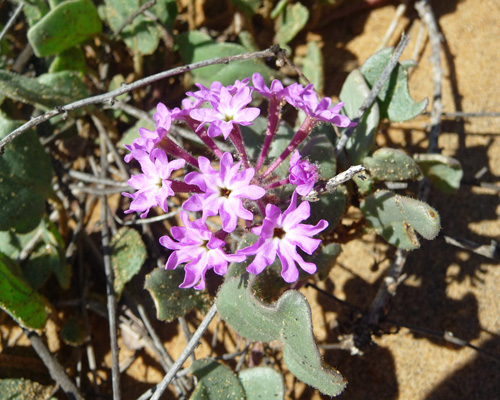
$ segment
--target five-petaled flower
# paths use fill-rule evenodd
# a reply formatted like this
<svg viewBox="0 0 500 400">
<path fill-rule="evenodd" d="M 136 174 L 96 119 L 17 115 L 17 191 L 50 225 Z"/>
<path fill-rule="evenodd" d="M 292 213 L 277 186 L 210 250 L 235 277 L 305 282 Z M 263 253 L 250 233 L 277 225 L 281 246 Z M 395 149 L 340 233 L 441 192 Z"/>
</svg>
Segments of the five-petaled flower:
<svg viewBox="0 0 500 400">
<path fill-rule="evenodd" d="M 246 257 L 242 255 L 226 254 L 222 248 L 226 245 L 225 241 L 217 238 L 207 227 L 205 223 L 201 220 L 190 221 L 186 212 L 180 211 L 180 217 L 184 225 L 172 227 L 170 232 L 175 241 L 167 236 L 160 237 L 160 244 L 173 251 L 170 255 L 166 263 L 165 269 L 174 269 L 180 264 L 187 263 L 184 268 L 185 272 L 185 279 L 179 288 L 189 288 L 194 286 L 195 289 L 205 289 L 205 275 L 208 269 L 213 268 L 215 273 L 219 275 L 223 275 L 227 272 L 228 262 L 240 262 L 244 261 Z"/>
<path fill-rule="evenodd" d="M 274 262 L 277 255 L 281 262 L 283 279 L 289 283 L 294 282 L 298 279 L 299 273 L 296 264 L 300 266 L 303 270 L 311 274 L 316 273 L 316 265 L 310 262 L 306 262 L 297 251 L 297 246 L 306 253 L 310 255 L 317 249 L 322 240 L 311 238 L 325 229 L 328 225 L 328 221 L 320 220 L 315 226 L 299 223 L 309 218 L 310 214 L 310 205 L 306 200 L 297 207 L 297 194 L 294 190 L 289 207 L 282 213 L 278 207 L 272 204 L 266 206 L 266 215 L 261 226 L 252 229 L 252 233 L 259 236 L 258 240 L 252 245 L 236 252 L 245 256 L 256 255 L 251 264 L 247 267 L 247 271 L 253 274 L 258 274 Z"/>
<path fill-rule="evenodd" d="M 143 174 L 134 175 L 128 180 L 128 184 L 138 191 L 134 193 L 123 192 L 122 194 L 133 199 L 128 210 L 124 213 L 138 212 L 142 212 L 141 218 L 145 218 L 151 207 L 160 206 L 164 212 L 168 212 L 167 198 L 175 194 L 171 187 L 172 182 L 168 179 L 173 171 L 181 168 L 185 165 L 185 160 L 180 159 L 169 161 L 167 156 L 163 150 L 159 149 L 154 149 L 150 154 L 141 150 L 134 150 L 134 158 L 140 163 Z"/>
<path fill-rule="evenodd" d="M 225 140 L 228 138 L 235 124 L 244 126 L 252 124 L 256 117 L 260 114 L 260 109 L 253 107 L 246 107 L 252 100 L 250 87 L 242 86 L 233 96 L 228 89 L 222 86 L 219 92 L 211 96 L 207 95 L 209 101 L 213 108 L 203 108 L 195 109 L 190 112 L 190 116 L 194 119 L 203 123 L 209 123 L 208 134 L 211 138 L 222 134 Z"/>
<path fill-rule="evenodd" d="M 223 230 L 229 233 L 235 231 L 238 217 L 245 220 L 252 220 L 254 216 L 252 212 L 246 209 L 243 204 L 244 199 L 256 200 L 261 198 L 265 195 L 265 191 L 262 187 L 250 184 L 256 170 L 249 168 L 240 171 L 241 161 L 234 164 L 232 155 L 226 151 L 221 158 L 219 171 L 214 169 L 206 157 L 198 157 L 199 167 L 202 173 L 190 172 L 185 177 L 185 182 L 192 185 L 196 185 L 205 193 L 201 194 L 194 194 L 184 203 L 183 208 L 189 211 L 203 211 L 202 220 L 206 220 L 208 216 L 220 215 Z"/>
</svg>

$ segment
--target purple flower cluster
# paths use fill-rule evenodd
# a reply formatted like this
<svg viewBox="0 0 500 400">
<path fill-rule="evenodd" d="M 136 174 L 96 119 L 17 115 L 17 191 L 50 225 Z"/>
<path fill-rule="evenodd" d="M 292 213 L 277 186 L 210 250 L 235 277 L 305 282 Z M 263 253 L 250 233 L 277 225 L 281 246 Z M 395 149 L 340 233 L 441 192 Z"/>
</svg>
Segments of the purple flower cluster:
<svg viewBox="0 0 500 400">
<path fill-rule="evenodd" d="M 246 271 L 257 275 L 278 258 L 281 262 L 283 279 L 287 282 L 295 282 L 300 274 L 297 266 L 311 274 L 316 271 L 316 265 L 303 259 L 297 248 L 310 255 L 317 249 L 322 241 L 313 237 L 325 229 L 329 223 L 322 219 L 315 225 L 301 223 L 310 217 L 310 204 L 304 200 L 297 205 L 299 196 L 308 196 L 321 176 L 318 167 L 302 157 L 297 149 L 318 121 L 325 121 L 341 127 L 348 127 L 352 121 L 339 113 L 342 103 L 332 107 L 330 98 L 318 99 L 313 87 L 295 84 L 285 87 L 277 79 L 267 87 L 262 76 L 256 73 L 252 76 L 253 87 L 248 78 L 227 87 L 216 81 L 208 88 L 197 83 L 198 91 L 186 93 L 189 97 L 182 101 L 182 108 L 169 109 L 159 102 L 155 116 L 156 128 L 153 132 L 143 128 L 139 130 L 140 137 L 127 147 L 129 152 L 125 158 L 127 162 L 136 160 L 142 172 L 131 177 L 128 183 L 136 192 L 123 194 L 132 200 L 126 213 L 139 212 L 142 219 L 147 216 L 151 208 L 159 206 L 166 213 L 168 209 L 168 198 L 179 193 L 188 193 L 179 215 L 184 226 L 172 227 L 169 236 L 160 237 L 160 244 L 171 251 L 165 269 L 173 269 L 184 263 L 185 278 L 180 287 L 200 289 L 205 288 L 205 274 L 211 268 L 218 275 L 225 275 L 229 262 L 241 262 L 254 255 Z M 269 149 L 278 127 L 282 107 L 287 103 L 305 112 L 306 118 L 283 153 L 264 169 Z M 266 97 L 269 103 L 268 124 L 261 152 L 257 160 L 249 160 L 240 127 L 250 125 L 260 115 L 260 109 L 250 106 L 255 92 Z M 211 154 L 210 158 L 202 156 L 195 157 L 168 136 L 175 121 L 187 124 L 204 142 Z M 241 226 L 240 219 L 258 238 L 255 243 L 232 254 L 228 253 L 226 240 Z M 294 189 L 289 205 L 275 204 L 277 197 L 272 195 L 274 189 L 284 185 L 291 185 Z M 232 142 L 239 161 L 235 162 L 230 152 L 222 152 L 214 139 L 216 136 Z M 290 156 L 288 176 L 277 176 L 273 171 Z M 220 217 L 221 229 L 213 233 L 206 224 L 209 217 Z M 187 163 L 197 170 L 185 174 L 181 172 Z M 191 221 L 187 212 L 199 213 L 199 219 Z M 171 175 L 175 171 L 179 178 L 173 180 Z"/>
</svg>

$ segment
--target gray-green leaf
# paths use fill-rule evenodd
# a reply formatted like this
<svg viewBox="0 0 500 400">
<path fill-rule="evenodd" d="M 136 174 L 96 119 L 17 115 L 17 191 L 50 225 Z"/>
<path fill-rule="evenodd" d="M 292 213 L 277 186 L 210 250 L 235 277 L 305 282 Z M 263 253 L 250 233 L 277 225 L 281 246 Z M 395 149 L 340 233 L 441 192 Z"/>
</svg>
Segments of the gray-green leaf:
<svg viewBox="0 0 500 400">
<path fill-rule="evenodd" d="M 420 102 L 416 102 L 411 98 L 408 87 L 408 78 L 407 73 L 399 63 L 391 74 L 389 79 L 380 91 L 377 98 L 380 108 L 380 113 L 382 118 L 387 118 L 392 121 L 396 122 L 405 121 L 413 118 L 422 113 L 427 106 L 429 100 L 425 99 Z M 387 48 L 378 52 L 365 61 L 361 68 L 361 72 L 370 86 L 374 85 L 389 62 L 392 55 L 393 48 Z"/>
</svg>

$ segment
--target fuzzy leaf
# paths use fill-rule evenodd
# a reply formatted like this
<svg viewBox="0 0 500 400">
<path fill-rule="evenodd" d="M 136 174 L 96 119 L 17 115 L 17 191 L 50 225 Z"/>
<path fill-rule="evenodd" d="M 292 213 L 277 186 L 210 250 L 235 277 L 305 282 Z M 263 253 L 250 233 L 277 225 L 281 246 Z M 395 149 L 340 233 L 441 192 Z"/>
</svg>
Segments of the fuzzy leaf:
<svg viewBox="0 0 500 400">
<path fill-rule="evenodd" d="M 34 132 L 28 131 L 6 146 L 4 155 L 0 157 L 0 210 L 0 230 L 13 230 L 20 233 L 25 233 L 34 229 L 39 223 L 45 210 L 45 199 L 52 194 L 51 181 L 53 171 L 48 157 Z M 0 138 L 4 137 L 16 128 L 21 125 L 21 122 L 8 120 L 0 116 Z"/>
<path fill-rule="evenodd" d="M 79 75 L 72 71 L 63 71 L 51 74 L 46 74 L 42 75 L 38 78 L 30 78 L 13 73 L 4 70 L 0 70 L 0 94 L 15 100 L 30 104 L 38 105 L 49 109 L 69 103 L 87 96 L 88 92 Z"/>
<path fill-rule="evenodd" d="M 275 304 L 269 305 L 261 303 L 249 290 L 248 274 L 238 277 L 226 279 L 218 294 L 217 305 L 220 316 L 235 329 L 238 334 L 251 340 L 266 342 L 280 340 L 284 346 L 284 361 L 290 371 L 299 379 L 311 386 L 330 396 L 338 395 L 345 388 L 346 382 L 339 372 L 330 368 L 324 364 L 314 340 L 312 329 L 311 312 L 308 302 L 302 294 L 293 290 L 286 291 Z"/>
<path fill-rule="evenodd" d="M 420 102 L 416 102 L 411 98 L 408 87 L 408 77 L 406 72 L 401 65 L 398 64 L 393 71 L 385 85 L 381 89 L 377 98 L 380 109 L 381 118 L 387 118 L 392 121 L 396 122 L 405 121 L 413 118 L 422 113 L 427 106 L 429 100 L 425 99 Z M 371 88 L 376 82 L 380 76 L 383 70 L 389 62 L 392 55 L 393 48 L 387 48 L 378 52 L 365 61 L 361 68 L 361 72 Z"/>
<path fill-rule="evenodd" d="M 215 57 L 224 57 L 246 53 L 247 51 L 243 46 L 232 43 L 217 43 L 208 36 L 199 31 L 191 31 L 177 35 L 177 42 L 182 60 L 187 64 L 201 61 L 211 59 Z M 250 60 L 246 61 L 237 61 L 226 64 L 209 66 L 191 71 L 196 81 L 209 86 L 212 81 L 219 81 L 224 85 L 233 84 L 236 79 L 243 79 L 247 77 L 251 77 L 254 72 L 258 72 L 263 76 L 266 81 L 270 81 L 273 76 L 273 72 L 260 60 Z"/>
<path fill-rule="evenodd" d="M 342 185 L 337 188 L 333 194 L 326 194 L 319 196 L 319 200 L 310 203 L 311 209 L 311 215 L 307 222 L 309 224 L 315 225 L 322 219 L 328 220 L 329 225 L 322 233 L 322 235 L 326 235 L 332 232 L 340 221 L 347 207 L 348 194 L 345 186 Z"/>
<path fill-rule="evenodd" d="M 309 18 L 309 11 L 307 7 L 298 2 L 296 3 L 287 5 L 285 9 L 279 16 L 276 22 L 276 34 L 274 40 L 275 43 L 283 45 L 288 43 L 300 32 L 307 22 Z"/>
<path fill-rule="evenodd" d="M 376 131 L 380 121 L 380 113 L 378 104 L 375 102 L 363 116 L 354 130 L 345 147 L 352 165 L 360 164 L 364 157 L 368 155 L 373 145 Z M 344 103 L 343 109 L 346 116 L 353 119 L 357 111 L 369 93 L 370 89 L 359 70 L 353 70 L 348 76 L 343 86 L 339 97 Z"/>
<path fill-rule="evenodd" d="M 35 53 L 38 57 L 42 57 L 50 55 L 55 55 L 76 45 L 101 32 L 102 26 L 97 10 L 91 0 L 67 0 L 56 7 L 49 12 L 40 20 L 29 29 L 27 36 L 29 41 Z"/>
<path fill-rule="evenodd" d="M 145 288 L 149 291 L 155 303 L 157 311 L 157 318 L 163 321 L 169 322 L 179 317 L 183 316 L 192 309 L 196 308 L 201 309 L 205 307 L 207 298 L 205 293 L 192 289 L 180 289 L 179 286 L 183 281 L 184 277 L 184 272 L 182 268 L 171 270 L 166 270 L 159 268 L 146 276 Z"/>
<path fill-rule="evenodd" d="M 260 400 L 264 399 L 283 400 L 285 395 L 283 378 L 281 374 L 272 368 L 266 367 L 257 367 L 244 370 L 239 373 L 239 377 L 245 391 L 246 397 L 247 400 Z"/>
<path fill-rule="evenodd" d="M 420 167 L 424 175 L 440 190 L 445 193 L 451 194 L 454 193 L 459 189 L 461 180 L 463 176 L 463 171 L 460 162 L 453 158 L 438 154 L 418 154 L 413 157 Z"/>
<path fill-rule="evenodd" d="M 5 400 L 22 400 L 45 399 L 54 398 L 50 396 L 53 392 L 53 386 L 44 386 L 37 382 L 22 378 L 18 379 L 0 379 L 0 399 Z"/>
<path fill-rule="evenodd" d="M 24 278 L 20 267 L 13 261 L 0 252 L 0 307 L 12 316 L 21 326 L 34 329 L 40 329 L 44 327 L 46 318 L 45 306 L 45 302 L 42 296 L 33 290 L 29 284 Z"/>
<path fill-rule="evenodd" d="M 381 148 L 373 153 L 372 157 L 366 157 L 363 159 L 363 163 L 367 168 L 372 178 L 381 181 L 393 181 L 416 180 L 420 180 L 423 178 L 422 173 L 416 162 L 409 156 L 400 150 L 388 148 Z"/>
<path fill-rule="evenodd" d="M 190 399 L 195 400 L 246 400 L 245 391 L 237 375 L 225 366 L 211 359 L 202 359 L 196 361 L 191 367 L 191 371 L 198 379 L 198 383 Z"/>
<path fill-rule="evenodd" d="M 28 2 L 24 2 L 23 12 L 28 22 L 28 26 L 32 26 L 38 22 L 42 17 L 48 13 L 50 9 L 47 0 L 31 0 Z M 15 0 L 15 2 L 19 4 L 23 0 Z"/>
<path fill-rule="evenodd" d="M 313 131 L 300 148 L 299 151 L 302 157 L 307 157 L 311 163 L 319 165 L 320 175 L 322 180 L 327 180 L 336 175 L 336 160 L 334 156 L 334 147 L 329 139 L 323 134 L 318 131 Z"/>
<path fill-rule="evenodd" d="M 112 239 L 110 244 L 111 256 L 111 260 L 114 273 L 114 289 L 117 296 L 120 296 L 125 286 L 140 270 L 146 259 L 147 254 L 144 244 L 140 235 L 136 230 L 125 227 L 122 227 Z"/>
<path fill-rule="evenodd" d="M 401 196 L 386 190 L 379 190 L 362 201 L 360 207 L 368 223 L 386 240 L 391 244 L 401 249 L 412 250 L 421 246 L 415 232 L 429 240 L 433 239 L 440 232 L 440 219 L 437 211 L 424 202 L 404 196 Z"/>
</svg>

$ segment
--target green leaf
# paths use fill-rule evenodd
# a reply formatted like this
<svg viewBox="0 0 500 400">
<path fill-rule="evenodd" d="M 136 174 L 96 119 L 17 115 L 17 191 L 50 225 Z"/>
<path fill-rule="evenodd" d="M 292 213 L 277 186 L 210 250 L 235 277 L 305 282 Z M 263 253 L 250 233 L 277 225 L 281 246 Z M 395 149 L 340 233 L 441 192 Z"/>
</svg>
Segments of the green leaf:
<svg viewBox="0 0 500 400">
<path fill-rule="evenodd" d="M 64 71 L 75 71 L 84 74 L 86 67 L 86 61 L 84 53 L 80 47 L 72 47 L 72 48 L 65 50 L 55 57 L 49 68 L 49 73 L 54 73 Z"/>
<path fill-rule="evenodd" d="M 319 166 L 320 174 L 322 180 L 328 180 L 336 175 L 336 160 L 334 156 L 334 147 L 328 137 L 318 130 L 314 130 L 304 142 L 299 150 L 300 156 L 308 158 L 310 162 Z"/>
<path fill-rule="evenodd" d="M 38 78 L 30 78 L 13 73 L 4 70 L 0 70 L 0 94 L 21 102 L 40 106 L 43 108 L 50 109 L 55 107 L 64 105 L 85 97 L 89 94 L 78 73 L 71 71 L 64 71 L 51 74 L 46 74 L 42 75 Z"/>
<path fill-rule="evenodd" d="M 306 24 L 309 18 L 309 11 L 307 7 L 298 2 L 293 4 L 288 4 L 284 11 L 279 16 L 276 22 L 276 34 L 274 40 L 275 43 L 280 44 L 287 44 L 299 33 Z"/>
<path fill-rule="evenodd" d="M 259 9 L 261 4 L 261 0 L 232 0 L 232 2 L 236 8 L 243 12 L 249 16 L 252 16 L 256 14 Z"/>
<path fill-rule="evenodd" d="M 385 190 L 379 190 L 361 202 L 360 207 L 369 225 L 389 243 L 401 249 L 410 250 L 421 247 L 415 231 L 423 237 L 429 240 L 433 239 L 440 232 L 440 219 L 436 210 L 424 202 L 404 196 L 398 195 L 392 192 Z"/>
<path fill-rule="evenodd" d="M 246 397 L 247 400 L 261 400 L 266 399 L 283 400 L 285 395 L 283 378 L 281 374 L 272 368 L 266 367 L 257 367 L 244 370 L 239 373 L 239 377 L 245 391 Z"/>
<path fill-rule="evenodd" d="M 218 57 L 226 57 L 246 53 L 247 51 L 243 46 L 232 43 L 217 43 L 208 36 L 199 31 L 191 31 L 177 35 L 177 42 L 182 60 L 187 64 L 193 63 Z M 222 65 L 215 65 L 197 69 L 191 71 L 196 81 L 205 85 L 209 85 L 214 81 L 219 81 L 224 85 L 233 84 L 236 79 L 243 79 L 247 77 L 251 77 L 253 73 L 258 72 L 269 82 L 273 76 L 273 71 L 270 69 L 260 60 L 236 61 Z"/>
<path fill-rule="evenodd" d="M 239 335 L 249 339 L 265 342 L 280 340 L 284 346 L 283 358 L 289 370 L 299 379 L 327 395 L 333 396 L 342 392 L 346 384 L 344 379 L 339 372 L 324 364 L 314 340 L 310 307 L 305 297 L 297 291 L 291 290 L 285 292 L 274 305 L 262 304 L 248 289 L 251 285 L 246 274 L 240 277 L 227 278 L 218 293 L 217 306 L 221 318 L 231 325 Z"/>
<path fill-rule="evenodd" d="M 445 193 L 450 194 L 455 193 L 459 188 L 463 173 L 461 165 L 459 161 L 453 158 L 438 154 L 417 154 L 413 157 L 420 167 L 424 175 L 440 190 Z"/>
<path fill-rule="evenodd" d="M 21 326 L 34 329 L 40 329 L 44 327 L 46 318 L 45 305 L 45 301 L 43 297 L 32 289 L 28 282 L 24 278 L 19 266 L 4 254 L 0 253 L 0 307 L 12 316 Z"/>
<path fill-rule="evenodd" d="M 159 44 L 161 33 L 156 23 L 142 14 L 137 16 L 134 20 L 123 29 L 120 34 L 127 46 L 135 53 L 139 53 L 143 55 L 149 55 L 154 53 Z M 106 18 L 112 30 L 117 31 L 122 24 L 142 5 L 138 0 L 105 0 L 105 10 Z M 159 1 L 150 11 L 159 18 L 162 23 L 169 28 L 171 28 L 176 17 L 177 13 L 177 6 L 175 0 L 168 0 L 166 1 Z"/>
<path fill-rule="evenodd" d="M 53 171 L 48 157 L 34 132 L 28 131 L 6 146 L 4 155 L 0 157 L 0 210 L 0 230 L 13 230 L 20 233 L 25 233 L 34 229 L 39 223 L 45 210 L 45 199 L 52 194 L 51 183 Z M 21 122 L 8 120 L 0 115 L 0 138 L 2 138 L 21 125 Z"/>
<path fill-rule="evenodd" d="M 102 26 L 97 10 L 91 0 L 67 0 L 56 7 L 49 12 L 40 20 L 29 29 L 27 36 L 29 41 L 36 55 L 39 57 L 58 54 L 80 43 L 101 32 Z"/>
<path fill-rule="evenodd" d="M 86 334 L 84 324 L 82 318 L 70 317 L 64 324 L 61 330 L 61 337 L 66 344 L 73 346 L 78 346 L 83 344 L 86 340 Z"/>
<path fill-rule="evenodd" d="M 328 221 L 329 225 L 322 233 L 322 235 L 326 235 L 332 232 L 340 221 L 347 207 L 348 201 L 348 194 L 345 186 L 341 185 L 331 194 L 329 193 L 319 196 L 319 200 L 310 203 L 311 211 L 311 215 L 306 223 L 314 225 L 318 223 L 320 219 L 324 219 Z"/>
<path fill-rule="evenodd" d="M 427 106 L 429 100 L 425 99 L 420 102 L 416 102 L 411 98 L 408 87 L 408 77 L 406 72 L 401 65 L 398 64 L 393 71 L 385 84 L 380 91 L 377 98 L 380 109 L 381 118 L 387 118 L 392 121 L 396 122 L 405 121 L 413 118 L 422 113 Z M 387 48 L 378 52 L 369 58 L 361 67 L 361 72 L 370 86 L 374 85 L 391 59 L 393 48 Z"/>
<path fill-rule="evenodd" d="M 345 149 L 349 157 L 350 163 L 353 165 L 360 164 L 364 158 L 368 155 L 373 145 L 375 136 L 380 120 L 380 113 L 378 104 L 375 101 L 368 111 L 364 113 L 347 142 Z M 343 108 L 345 115 L 352 119 L 369 93 L 370 89 L 359 70 L 353 70 L 348 76 L 342 88 L 339 98 L 345 103 Z"/>
<path fill-rule="evenodd" d="M 237 375 L 230 370 L 225 366 L 211 359 L 202 359 L 194 362 L 191 367 L 191 371 L 198 379 L 198 383 L 190 399 L 195 400 L 246 400 L 245 392 L 241 383 Z"/>
<path fill-rule="evenodd" d="M 49 6 L 48 1 L 44 0 L 31 0 L 28 2 L 24 2 L 23 12 L 28 22 L 29 26 L 32 26 L 38 22 L 42 17 L 48 13 L 50 9 Z M 23 0 L 14 0 L 18 5 Z"/>
<path fill-rule="evenodd" d="M 180 289 L 179 286 L 183 281 L 184 277 L 184 272 L 182 268 L 171 270 L 166 270 L 159 268 L 146 276 L 145 288 L 149 291 L 154 301 L 157 311 L 157 318 L 163 321 L 169 322 L 179 317 L 183 316 L 193 308 L 203 309 L 207 302 L 207 297 L 205 293 L 192 289 Z"/>
<path fill-rule="evenodd" d="M 363 164 L 368 170 L 372 178 L 381 181 L 393 181 L 416 180 L 421 180 L 423 177 L 422 173 L 416 162 L 412 158 L 400 150 L 388 148 L 381 148 L 373 153 L 372 157 L 365 157 L 363 160 Z"/>
<path fill-rule="evenodd" d="M 302 65 L 302 70 L 304 74 L 310 81 L 314 86 L 315 90 L 319 93 L 323 93 L 324 85 L 324 81 L 323 58 L 321 50 L 316 41 L 309 41 L 307 45 L 307 52 L 305 57 L 297 59 L 296 64 Z M 302 81 L 303 85 L 307 82 Z"/>
<path fill-rule="evenodd" d="M 118 297 L 121 296 L 124 287 L 140 270 L 147 256 L 146 249 L 140 235 L 136 230 L 125 227 L 122 227 L 112 239 L 110 244 L 111 256 L 111 260 L 114 273 L 114 290 Z"/>
<path fill-rule="evenodd" d="M 20 378 L 18 379 L 0 379 L 0 400 L 23 400 L 44 399 L 48 399 L 53 392 L 53 386 L 44 386 L 38 383 L 27 379 Z"/>
</svg>

